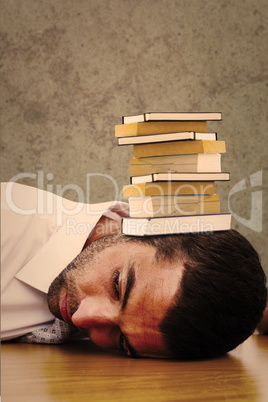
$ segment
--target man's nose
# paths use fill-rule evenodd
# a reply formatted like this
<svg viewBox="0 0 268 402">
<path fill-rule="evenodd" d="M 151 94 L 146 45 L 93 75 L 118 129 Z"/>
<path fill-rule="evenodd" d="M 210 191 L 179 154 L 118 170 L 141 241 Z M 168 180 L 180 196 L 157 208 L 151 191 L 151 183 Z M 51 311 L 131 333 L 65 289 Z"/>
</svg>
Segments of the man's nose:
<svg viewBox="0 0 268 402">
<path fill-rule="evenodd" d="M 107 299 L 100 298 L 89 296 L 82 300 L 76 312 L 72 316 L 72 322 L 78 327 L 87 329 L 89 337 L 95 344 L 105 348 L 118 348 L 120 329 L 118 323 L 117 307 Z"/>
<path fill-rule="evenodd" d="M 93 327 L 99 327 L 103 326 L 118 325 L 118 315 L 116 306 L 108 299 L 105 299 L 92 296 L 88 296 L 82 300 L 76 312 L 72 316 L 72 321 L 74 325 L 78 327 L 83 328 L 89 329 Z"/>
</svg>

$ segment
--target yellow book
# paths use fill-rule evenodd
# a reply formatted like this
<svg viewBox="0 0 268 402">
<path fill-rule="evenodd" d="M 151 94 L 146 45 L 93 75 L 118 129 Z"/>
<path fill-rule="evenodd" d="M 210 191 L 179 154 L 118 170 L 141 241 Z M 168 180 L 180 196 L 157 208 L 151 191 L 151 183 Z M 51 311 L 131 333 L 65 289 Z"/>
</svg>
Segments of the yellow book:
<svg viewBox="0 0 268 402">
<path fill-rule="evenodd" d="M 215 182 L 211 181 L 212 182 L 169 182 L 165 181 L 165 182 L 142 183 L 134 185 L 127 185 L 123 187 L 123 196 L 126 197 L 144 196 L 155 195 L 181 195 L 214 194 L 215 192 Z"/>
<path fill-rule="evenodd" d="M 138 218 L 149 217 L 171 216 L 213 214 L 220 213 L 220 202 L 218 194 L 211 195 L 176 196 L 172 195 L 162 196 L 154 196 L 132 197 L 129 198 L 129 216 Z"/>
<path fill-rule="evenodd" d="M 199 140 L 196 141 L 179 141 L 173 142 L 159 143 L 136 145 L 133 146 L 133 152 L 135 157 L 145 157 L 161 155 L 187 154 L 202 153 L 226 153 L 225 141 L 219 141 Z"/>
<path fill-rule="evenodd" d="M 207 131 L 207 121 L 181 121 L 179 122 L 152 122 L 134 123 L 118 125 L 115 126 L 115 136 L 118 137 L 141 135 L 159 134 L 191 131 L 195 132 L 206 133 Z"/>
<path fill-rule="evenodd" d="M 158 156 L 135 158 L 131 158 L 130 165 L 130 176 L 139 176 L 157 173 L 176 172 L 221 172 L 221 153 L 199 153 L 197 154 L 167 155 L 168 156 Z"/>
</svg>

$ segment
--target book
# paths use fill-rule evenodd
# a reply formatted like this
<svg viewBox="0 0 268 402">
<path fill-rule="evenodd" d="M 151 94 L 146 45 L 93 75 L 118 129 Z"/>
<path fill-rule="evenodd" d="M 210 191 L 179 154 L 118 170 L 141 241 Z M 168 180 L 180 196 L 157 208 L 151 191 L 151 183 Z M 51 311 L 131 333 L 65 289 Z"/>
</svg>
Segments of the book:
<svg viewBox="0 0 268 402">
<path fill-rule="evenodd" d="M 189 194 L 187 195 L 210 194 L 215 194 L 215 182 L 188 182 L 166 181 L 161 182 L 149 182 L 137 184 L 125 185 L 123 188 L 123 196 L 126 197 L 144 196 L 155 195 L 182 195 Z"/>
<path fill-rule="evenodd" d="M 231 227 L 231 214 L 227 213 L 222 213 L 220 214 L 194 215 L 175 217 L 142 218 L 137 218 L 123 217 L 121 223 L 121 232 L 126 235 L 133 236 L 142 236 L 165 235 L 173 234 L 194 233 L 204 233 L 229 230 Z"/>
<path fill-rule="evenodd" d="M 146 122 L 115 125 L 115 136 L 118 137 L 133 136 L 144 135 L 159 134 L 177 132 L 181 132 L 190 131 L 207 133 L 207 121 L 195 121 L 187 122 L 182 121 L 178 122 Z"/>
<path fill-rule="evenodd" d="M 202 153 L 226 153 L 225 141 L 219 141 L 197 140 L 194 141 L 179 141 L 159 143 L 150 144 L 134 145 L 133 148 L 133 153 L 135 157 L 141 157 L 163 155 L 185 154 Z"/>
<path fill-rule="evenodd" d="M 135 158 L 131 158 L 130 163 L 130 176 L 140 176 L 157 173 L 178 172 L 221 172 L 221 153 L 209 153 L 203 154 L 187 154 L 177 155 L 159 156 Z"/>
<path fill-rule="evenodd" d="M 191 132 L 186 132 L 170 133 L 162 134 L 158 134 L 141 136 L 137 136 L 119 137 L 118 140 L 118 146 L 126 145 L 130 145 L 150 143 L 154 143 L 174 141 L 187 140 L 204 140 L 217 141 L 217 133 L 207 133 Z"/>
<path fill-rule="evenodd" d="M 188 182 L 195 181 L 193 182 L 200 181 L 229 181 L 229 173 L 227 172 L 205 173 L 206 172 L 198 173 L 178 173 L 169 172 L 165 173 L 157 173 L 149 175 L 130 177 L 131 184 L 137 184 L 149 182 L 166 181 L 183 181 Z"/>
<path fill-rule="evenodd" d="M 218 194 L 211 195 L 190 195 L 186 196 L 178 195 L 151 196 L 139 197 L 129 197 L 129 216 L 132 217 L 140 217 L 138 218 L 147 217 L 174 216 L 187 215 L 213 214 L 220 213 L 220 202 Z"/>
<path fill-rule="evenodd" d="M 153 121 L 206 121 L 221 120 L 222 118 L 221 113 L 212 113 L 202 112 L 198 113 L 196 112 L 192 113 L 176 112 L 147 112 L 149 113 L 138 114 L 140 115 L 122 116 L 122 124 L 126 124 Z"/>
</svg>

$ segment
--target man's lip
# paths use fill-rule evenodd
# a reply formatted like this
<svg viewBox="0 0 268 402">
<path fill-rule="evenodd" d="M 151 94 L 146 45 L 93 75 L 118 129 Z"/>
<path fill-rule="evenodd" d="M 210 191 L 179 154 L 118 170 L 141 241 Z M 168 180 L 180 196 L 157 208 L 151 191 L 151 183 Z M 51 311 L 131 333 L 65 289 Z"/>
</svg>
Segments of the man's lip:
<svg viewBox="0 0 268 402">
<path fill-rule="evenodd" d="M 62 301 L 60 308 L 61 313 L 63 320 L 67 322 L 72 323 L 72 321 L 68 311 L 67 298 L 67 293 L 66 293 Z"/>
</svg>

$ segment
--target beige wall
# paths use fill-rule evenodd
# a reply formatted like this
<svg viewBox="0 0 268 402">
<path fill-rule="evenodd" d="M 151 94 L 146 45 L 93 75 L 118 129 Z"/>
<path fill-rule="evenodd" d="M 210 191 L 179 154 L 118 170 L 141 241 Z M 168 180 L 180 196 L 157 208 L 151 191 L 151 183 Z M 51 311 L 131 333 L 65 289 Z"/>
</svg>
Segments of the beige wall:
<svg viewBox="0 0 268 402">
<path fill-rule="evenodd" d="M 129 147 L 118 148 L 114 136 L 114 125 L 120 124 L 122 115 L 150 111 L 223 111 L 223 121 L 209 126 L 211 130 L 216 129 L 220 139 L 226 141 L 227 153 L 223 158 L 223 169 L 231 172 L 231 182 L 218 185 L 224 211 L 228 208 L 227 202 L 229 190 L 240 181 L 246 179 L 247 189 L 234 193 L 230 205 L 239 218 L 233 220 L 233 227 L 242 232 L 259 251 L 267 274 L 267 199 L 264 193 L 267 181 L 267 87 L 268 43 L 267 30 L 268 8 L 266 0 L 253 1 L 249 0 L 81 0 L 3 0 L 1 25 L 3 50 L 2 67 L 2 137 L 1 180 L 9 180 L 18 173 L 44 174 L 44 184 L 57 191 L 56 185 L 64 186 L 74 182 L 85 194 L 87 173 L 101 173 L 111 175 L 120 189 L 129 179 L 128 165 L 132 151 Z M 91 201 L 104 201 L 113 197 L 113 183 L 106 178 L 91 179 Z M 251 201 L 250 176 L 256 173 L 257 178 L 255 190 L 259 190 L 253 205 L 257 205 L 263 191 L 263 207 L 256 210 L 255 229 L 251 221 L 241 222 L 241 218 L 251 219 Z M 37 185 L 37 179 L 26 178 L 19 181 Z M 76 198 L 75 191 L 71 190 L 64 193 L 70 198 Z"/>
</svg>

